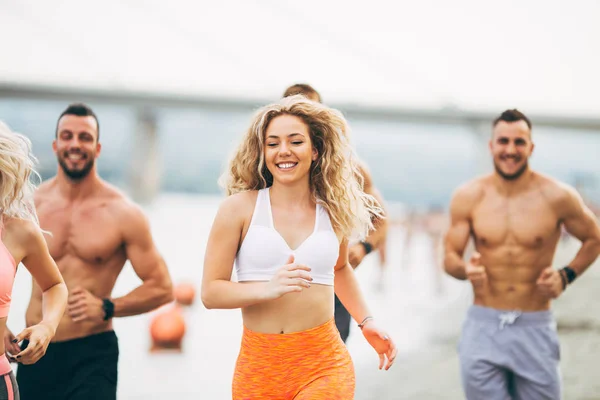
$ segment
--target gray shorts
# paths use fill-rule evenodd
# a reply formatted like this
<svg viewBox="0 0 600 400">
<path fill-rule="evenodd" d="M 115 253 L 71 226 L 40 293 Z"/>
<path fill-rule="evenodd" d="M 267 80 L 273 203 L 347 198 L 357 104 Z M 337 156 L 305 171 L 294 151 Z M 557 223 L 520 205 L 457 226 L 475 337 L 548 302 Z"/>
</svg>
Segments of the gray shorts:
<svg viewBox="0 0 600 400">
<path fill-rule="evenodd" d="M 559 368 L 560 350 L 555 321 L 550 311 L 532 312 L 504 311 L 478 306 L 471 306 L 464 323 L 458 349 L 461 367 L 462 383 L 467 400 L 507 400 L 511 399 L 528 400 L 561 400 L 561 380 Z"/>
</svg>

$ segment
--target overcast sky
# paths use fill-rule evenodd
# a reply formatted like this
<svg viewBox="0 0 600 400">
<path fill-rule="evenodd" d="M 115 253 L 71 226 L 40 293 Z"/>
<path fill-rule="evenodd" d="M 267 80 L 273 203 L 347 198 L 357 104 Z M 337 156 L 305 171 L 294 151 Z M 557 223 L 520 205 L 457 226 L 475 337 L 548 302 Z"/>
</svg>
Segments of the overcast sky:
<svg viewBox="0 0 600 400">
<path fill-rule="evenodd" d="M 403 107 L 434 108 L 453 106 L 469 110 L 497 110 L 517 106 L 527 112 L 600 116 L 600 0 L 523 0 L 484 1 L 480 0 L 359 1 L 325 0 L 221 0 L 217 1 L 155 0 L 114 0 L 92 1 L 60 0 L 0 0 L 0 82 L 207 95 L 269 99 L 279 96 L 286 86 L 295 82 L 308 82 L 319 90 L 326 101 Z"/>
</svg>

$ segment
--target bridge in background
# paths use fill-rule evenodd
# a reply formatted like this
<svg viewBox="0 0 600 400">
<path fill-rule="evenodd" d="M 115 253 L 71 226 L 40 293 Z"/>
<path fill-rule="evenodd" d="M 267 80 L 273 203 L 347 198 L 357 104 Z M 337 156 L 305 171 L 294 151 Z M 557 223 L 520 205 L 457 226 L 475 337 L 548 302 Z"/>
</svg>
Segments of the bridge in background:
<svg viewBox="0 0 600 400">
<path fill-rule="evenodd" d="M 161 177 L 156 114 L 158 109 L 185 109 L 222 110 L 250 112 L 272 100 L 264 98 L 248 99 L 237 99 L 220 97 L 186 96 L 168 93 L 115 91 L 81 88 L 82 89 L 0 83 L 0 99 L 8 100 L 15 99 L 24 100 L 78 102 L 127 106 L 136 110 L 135 148 L 132 155 L 133 165 L 140 166 L 130 171 L 129 178 L 132 196 L 138 201 L 146 201 L 154 197 L 160 187 Z M 341 110 L 350 118 L 359 118 L 365 120 L 436 124 L 445 125 L 458 125 L 470 130 L 482 144 L 488 141 L 491 121 L 498 113 L 463 110 L 451 107 L 440 109 L 414 109 L 389 106 L 385 107 L 378 107 L 347 103 L 332 103 L 331 106 Z M 542 126 L 600 134 L 600 118 L 557 115 L 527 114 L 537 127 Z M 481 154 L 478 164 L 481 171 L 489 169 L 488 154 Z"/>
</svg>

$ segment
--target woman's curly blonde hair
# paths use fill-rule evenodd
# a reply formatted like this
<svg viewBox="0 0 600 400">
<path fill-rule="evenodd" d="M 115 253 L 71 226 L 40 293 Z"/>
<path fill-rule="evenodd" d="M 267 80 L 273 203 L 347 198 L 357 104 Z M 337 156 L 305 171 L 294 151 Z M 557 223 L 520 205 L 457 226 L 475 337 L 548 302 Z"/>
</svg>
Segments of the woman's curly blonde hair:
<svg viewBox="0 0 600 400">
<path fill-rule="evenodd" d="M 7 125 L 0 121 L 0 215 L 32 221 L 39 227 L 39 223 L 34 204 L 33 197 L 36 186 L 30 179 L 35 177 L 39 183 L 41 179 L 34 168 L 37 161 L 31 152 L 31 142 L 24 136 L 11 131 Z"/>
<path fill-rule="evenodd" d="M 363 192 L 363 178 L 358 168 L 357 159 L 350 143 L 348 123 L 340 112 L 308 99 L 301 95 L 294 95 L 259 109 L 255 114 L 250 126 L 229 164 L 228 170 L 221 176 L 220 183 L 225 188 L 227 195 L 245 191 L 262 189 L 273 185 L 273 177 L 266 166 L 264 158 L 265 133 L 271 121 L 281 115 L 290 115 L 298 117 L 304 121 L 308 127 L 312 144 L 318 153 L 318 158 L 313 163 L 310 170 L 310 184 L 312 196 L 328 211 L 335 232 L 342 237 L 365 237 L 373 227 L 373 220 L 382 217 L 383 212 L 374 197 Z"/>
</svg>

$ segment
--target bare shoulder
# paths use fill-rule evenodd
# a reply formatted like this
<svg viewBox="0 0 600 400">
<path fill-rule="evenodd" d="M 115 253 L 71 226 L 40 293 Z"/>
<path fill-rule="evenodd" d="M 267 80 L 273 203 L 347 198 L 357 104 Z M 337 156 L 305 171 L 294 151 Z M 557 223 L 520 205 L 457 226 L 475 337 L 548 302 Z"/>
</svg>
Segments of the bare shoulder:
<svg viewBox="0 0 600 400">
<path fill-rule="evenodd" d="M 489 185 L 489 177 L 483 176 L 472 180 L 462 184 L 455 189 L 452 195 L 452 204 L 461 205 L 471 208 L 481 200 L 485 192 L 485 188 Z"/>
<path fill-rule="evenodd" d="M 125 227 L 129 226 L 133 227 L 137 226 L 141 223 L 147 226 L 147 218 L 141 206 L 136 203 L 124 193 L 117 188 L 106 183 L 98 196 L 98 200 L 102 202 L 109 210 L 111 214 L 115 216 L 120 222 Z"/>
<path fill-rule="evenodd" d="M 480 201 L 484 197 L 485 189 L 489 184 L 489 177 L 480 177 L 464 183 L 455 189 L 452 195 L 449 210 L 451 219 L 454 221 L 466 219 L 471 219 L 472 210 Z"/>
<path fill-rule="evenodd" d="M 34 192 L 34 200 L 36 207 L 45 200 L 51 197 L 52 192 L 55 187 L 56 178 L 52 178 L 48 180 L 43 182 L 42 182 Z"/>
<path fill-rule="evenodd" d="M 223 200 L 219 207 L 218 216 L 235 219 L 242 221 L 251 218 L 257 200 L 258 192 L 257 190 L 251 190 L 237 193 L 227 197 Z"/>
<path fill-rule="evenodd" d="M 367 164 L 362 160 L 358 158 L 355 161 L 357 169 L 358 169 L 361 174 L 366 175 L 370 175 L 370 171 Z"/>
<path fill-rule="evenodd" d="M 43 194 L 47 194 L 55 185 L 56 179 L 55 177 L 41 183 L 38 187 L 36 191 Z"/>
<path fill-rule="evenodd" d="M 366 163 L 360 159 L 356 158 L 356 167 L 358 171 L 363 178 L 364 182 L 364 186 L 367 187 L 371 185 L 372 183 L 372 178 L 371 173 Z"/>
<path fill-rule="evenodd" d="M 42 231 L 38 225 L 32 221 L 23 219 L 5 216 L 3 220 L 5 233 L 6 235 L 10 235 L 12 242 L 19 243 L 19 247 L 22 247 L 26 250 L 38 244 L 39 242 L 44 240 Z"/>
<path fill-rule="evenodd" d="M 582 198 L 575 188 L 567 184 L 549 176 L 535 172 L 535 178 L 538 183 L 538 187 L 544 196 L 550 203 L 555 210 L 561 215 L 572 210 L 582 204 Z"/>
</svg>

